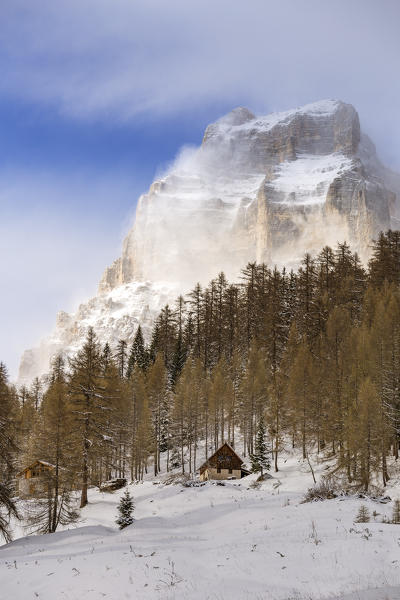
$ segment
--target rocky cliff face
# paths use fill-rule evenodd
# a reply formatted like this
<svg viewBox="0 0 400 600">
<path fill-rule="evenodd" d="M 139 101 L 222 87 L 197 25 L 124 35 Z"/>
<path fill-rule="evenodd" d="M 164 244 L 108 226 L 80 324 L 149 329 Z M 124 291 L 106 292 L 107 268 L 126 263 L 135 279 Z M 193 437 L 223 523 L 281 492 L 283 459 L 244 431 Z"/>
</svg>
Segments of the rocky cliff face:
<svg viewBox="0 0 400 600">
<path fill-rule="evenodd" d="M 106 271 L 100 284 L 101 293 L 133 279 L 142 279 L 178 281 L 191 285 L 194 277 L 205 281 L 218 270 L 223 268 L 230 276 L 236 276 L 239 268 L 249 260 L 267 261 L 279 264 L 296 261 L 306 250 L 313 252 L 326 243 L 333 244 L 346 238 L 366 259 L 369 241 L 382 229 L 388 228 L 395 204 L 390 174 L 378 161 L 373 144 L 361 134 L 358 114 L 352 106 L 338 101 L 323 101 L 294 110 L 258 118 L 245 108 L 236 109 L 206 129 L 202 145 L 199 149 L 181 158 L 166 177 L 152 185 L 148 193 L 139 199 L 135 225 L 125 241 L 122 256 Z"/>
<path fill-rule="evenodd" d="M 199 281 L 205 283 L 222 269 L 231 278 L 236 278 L 242 266 L 249 261 L 263 261 L 280 266 L 297 264 L 305 251 L 313 252 L 346 239 L 366 260 L 370 241 L 381 230 L 389 228 L 392 220 L 399 216 L 396 194 L 400 192 L 400 176 L 389 171 L 378 160 L 373 143 L 361 131 L 357 113 L 353 106 L 329 99 L 286 112 L 257 117 L 244 107 L 236 109 L 207 127 L 200 149 L 185 149 L 165 177 L 153 183 L 148 193 L 139 198 L 134 226 L 124 242 L 121 256 L 105 272 L 99 286 L 99 296 L 85 304 L 72 316 L 63 315 L 51 337 L 43 341 L 40 348 L 26 353 L 21 364 L 21 379 L 29 379 L 47 368 L 49 358 L 56 350 L 77 348 L 89 324 L 93 325 L 103 341 L 131 338 L 138 322 L 142 321 L 148 330 L 157 311 L 180 291 L 185 291 Z"/>
</svg>

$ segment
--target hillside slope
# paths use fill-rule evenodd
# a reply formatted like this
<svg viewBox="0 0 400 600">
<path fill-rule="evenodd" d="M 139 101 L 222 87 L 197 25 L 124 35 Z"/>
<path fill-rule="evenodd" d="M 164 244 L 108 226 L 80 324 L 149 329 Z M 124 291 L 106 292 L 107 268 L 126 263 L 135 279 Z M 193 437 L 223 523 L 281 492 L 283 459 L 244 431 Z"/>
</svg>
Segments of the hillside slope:
<svg viewBox="0 0 400 600">
<path fill-rule="evenodd" d="M 281 471 L 258 488 L 250 487 L 255 476 L 219 485 L 209 482 L 200 487 L 187 487 L 147 481 L 129 486 L 136 503 L 135 524 L 119 532 L 114 523 L 120 492 L 105 494 L 92 490 L 78 528 L 46 536 L 23 538 L 0 548 L 1 597 L 22 600 L 29 598 L 76 600 L 81 598 L 123 600 L 130 598 L 146 599 L 237 600 L 317 600 L 321 599 L 372 600 L 400 600 L 399 544 L 400 540 L 400 525 L 381 524 L 382 515 L 390 517 L 393 503 L 381 504 L 368 499 L 342 498 L 305 504 L 301 503 L 304 492 L 313 483 L 308 465 L 289 454 Z M 361 503 L 379 514 L 369 523 L 355 524 L 354 520 Z M 317 477 L 323 473 L 324 463 L 316 467 Z"/>
</svg>

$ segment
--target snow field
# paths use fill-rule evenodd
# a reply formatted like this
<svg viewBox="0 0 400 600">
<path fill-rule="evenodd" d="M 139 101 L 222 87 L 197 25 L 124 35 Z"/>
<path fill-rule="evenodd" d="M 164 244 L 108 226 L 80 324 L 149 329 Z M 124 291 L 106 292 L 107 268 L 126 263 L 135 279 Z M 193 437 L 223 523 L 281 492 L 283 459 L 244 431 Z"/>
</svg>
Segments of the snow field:
<svg viewBox="0 0 400 600">
<path fill-rule="evenodd" d="M 281 203 L 300 205 L 313 205 L 324 204 L 326 200 L 326 196 L 330 185 L 342 172 L 350 169 L 352 165 L 352 159 L 342 154 L 338 153 L 324 156 L 312 155 L 300 156 L 296 161 L 287 161 L 280 164 L 275 170 L 276 177 L 271 182 L 271 186 L 278 191 L 284 193 L 284 199 Z"/>
<path fill-rule="evenodd" d="M 82 520 L 77 528 L 45 536 L 24 537 L 0 548 L 1 600 L 21 600 L 38 598 L 42 600 L 113 599 L 268 600 L 315 600 L 323 598 L 379 600 L 400 598 L 400 555 L 400 526 L 380 523 L 382 515 L 391 516 L 392 503 L 385 505 L 364 499 L 346 498 L 301 504 L 304 491 L 312 485 L 312 477 L 307 466 L 293 456 L 281 465 L 283 470 L 257 488 L 250 487 L 255 478 L 251 476 L 239 481 L 225 482 L 224 486 L 209 482 L 202 486 L 190 488 L 147 481 L 128 486 L 136 504 L 134 525 L 120 531 L 116 527 L 117 504 L 124 490 L 109 494 L 91 490 L 88 505 L 82 512 Z M 371 523 L 355 524 L 354 519 L 361 504 L 367 505 L 371 514 L 374 510 L 380 514 Z"/>
</svg>

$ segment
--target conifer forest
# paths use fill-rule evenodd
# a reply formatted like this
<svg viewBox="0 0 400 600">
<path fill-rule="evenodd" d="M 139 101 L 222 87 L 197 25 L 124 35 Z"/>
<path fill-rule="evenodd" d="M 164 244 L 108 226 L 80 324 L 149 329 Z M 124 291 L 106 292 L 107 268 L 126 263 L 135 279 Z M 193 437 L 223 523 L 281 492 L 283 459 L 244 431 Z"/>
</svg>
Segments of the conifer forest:
<svg viewBox="0 0 400 600">
<path fill-rule="evenodd" d="M 39 459 L 54 465 L 47 497 L 34 504 L 32 519 L 39 532 L 50 532 L 76 517 L 71 500 L 71 490 L 79 490 L 81 508 L 87 504 L 88 486 L 98 486 L 113 477 L 141 480 L 149 470 L 154 474 L 176 470 L 193 475 L 203 461 L 225 441 L 251 462 L 260 428 L 265 431 L 270 471 L 279 472 L 281 451 L 289 446 L 297 449 L 305 460 L 312 453 L 330 460 L 330 476 L 349 489 L 368 491 L 374 485 L 384 486 L 391 476 L 389 456 L 398 460 L 400 435 L 400 231 L 387 231 L 373 244 L 372 256 L 366 269 L 347 244 L 323 248 L 317 256 L 305 255 L 298 269 L 290 272 L 255 263 L 246 264 L 237 283 L 230 283 L 222 272 L 205 287 L 198 285 L 184 297 L 179 297 L 174 305 L 163 308 L 155 323 L 151 339 L 145 342 L 139 325 L 132 347 L 121 339 L 116 347 L 100 347 L 93 330 L 89 330 L 83 347 L 72 357 L 57 356 L 46 379 L 18 389 L 8 382 L 6 365 L 0 365 L 1 475 L 0 502 L 12 512 L 17 511 L 13 498 L 17 471 Z M 7 535 L 7 521 L 1 520 L 0 528 Z"/>
</svg>

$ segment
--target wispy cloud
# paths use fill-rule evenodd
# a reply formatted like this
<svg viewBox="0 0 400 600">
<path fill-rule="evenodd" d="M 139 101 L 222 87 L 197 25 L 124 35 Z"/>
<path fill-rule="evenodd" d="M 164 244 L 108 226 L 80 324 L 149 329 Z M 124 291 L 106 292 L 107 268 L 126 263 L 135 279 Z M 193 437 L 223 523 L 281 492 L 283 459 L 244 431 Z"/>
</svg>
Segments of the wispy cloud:
<svg viewBox="0 0 400 600">
<path fill-rule="evenodd" d="M 16 374 L 20 356 L 26 348 L 36 344 L 40 337 L 51 330 L 55 322 L 56 312 L 61 309 L 74 310 L 79 302 L 94 294 L 102 271 L 120 252 L 121 224 L 124 220 L 124 209 L 112 199 L 131 197 L 134 205 L 135 187 L 130 180 L 97 176 L 92 178 L 86 173 L 55 173 L 46 175 L 41 173 L 0 171 L 0 277 L 2 292 L 0 318 L 0 360 L 6 360 L 13 378 Z M 121 210 L 120 218 L 115 218 L 114 212 Z M 125 222 L 126 230 L 131 223 Z"/>
<path fill-rule="evenodd" d="M 400 38 L 398 34 L 400 6 L 397 0 L 338 0 L 329 3 L 318 0 L 250 0 L 246 3 L 229 0 L 203 0 L 199 3 L 181 0 L 2 0 L 0 8 L 0 98 L 21 101 L 63 115 L 65 121 L 134 124 L 144 119 L 165 120 L 212 107 L 243 104 L 260 113 L 284 109 L 326 97 L 352 102 L 358 108 L 364 129 L 371 134 L 384 161 L 400 169 L 400 120 L 398 116 Z M 83 297 L 93 292 L 102 269 L 118 251 L 119 229 L 114 213 L 107 224 L 108 211 L 115 211 L 115 198 L 131 195 L 133 207 L 139 189 L 120 176 L 105 178 L 97 174 L 72 174 L 65 171 L 49 176 L 31 171 L 0 172 L 0 278 L 7 291 L 2 300 L 0 360 L 3 350 L 15 345 L 15 356 L 52 325 L 56 308 L 71 308 L 78 295 Z M 18 315 L 31 314 L 17 325 Z"/>
<path fill-rule="evenodd" d="M 244 3 L 227 0 L 203 0 L 199 4 L 181 0 L 134 2 L 129 0 L 39 0 L 4 0 L 1 9 L 0 64 L 2 72 L 0 87 L 2 92 L 49 105 L 70 116 L 88 119 L 109 118 L 127 120 L 143 115 L 153 117 L 195 108 L 213 102 L 247 103 L 255 110 L 283 109 L 323 97 L 337 97 L 355 103 L 369 128 L 379 142 L 383 136 L 400 139 L 397 100 L 400 90 L 400 81 L 397 76 L 400 41 L 397 30 L 400 13 L 398 0 L 340 0 L 330 3 L 317 0 L 254 0 Z M 392 142 L 391 149 L 384 148 L 394 161 L 400 153 L 400 142 Z"/>
</svg>

